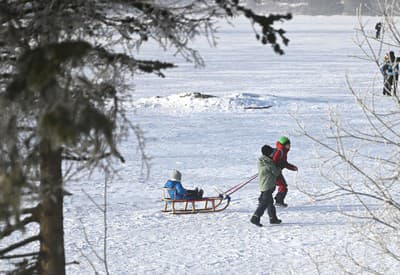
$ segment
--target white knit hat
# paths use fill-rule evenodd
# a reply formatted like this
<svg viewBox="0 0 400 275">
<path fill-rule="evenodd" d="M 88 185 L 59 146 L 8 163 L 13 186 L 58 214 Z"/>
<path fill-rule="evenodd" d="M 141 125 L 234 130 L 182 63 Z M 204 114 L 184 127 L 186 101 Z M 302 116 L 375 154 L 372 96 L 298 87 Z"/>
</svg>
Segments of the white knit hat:
<svg viewBox="0 0 400 275">
<path fill-rule="evenodd" d="M 171 172 L 171 176 L 170 180 L 175 181 L 176 181 L 180 182 L 182 178 L 182 176 L 181 172 L 180 172 L 177 170 L 173 170 L 172 174 Z"/>
</svg>

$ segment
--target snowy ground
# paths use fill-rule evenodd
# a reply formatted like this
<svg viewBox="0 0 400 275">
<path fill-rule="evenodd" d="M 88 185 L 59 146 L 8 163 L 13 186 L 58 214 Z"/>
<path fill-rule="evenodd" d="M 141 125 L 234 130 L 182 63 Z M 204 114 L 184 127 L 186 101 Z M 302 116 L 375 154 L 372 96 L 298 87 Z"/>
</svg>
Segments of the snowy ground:
<svg viewBox="0 0 400 275">
<path fill-rule="evenodd" d="M 224 26 L 219 33 L 218 48 L 210 48 L 203 40 L 195 44 L 205 59 L 206 67 L 198 69 L 178 59 L 179 68 L 167 71 L 165 80 L 150 75 L 135 78 L 135 91 L 132 102 L 132 120 L 141 124 L 147 138 L 147 153 L 152 157 L 150 176 L 147 181 L 142 174 L 134 136 L 121 147 L 127 162 L 121 169 L 120 178 L 114 180 L 110 187 L 108 259 L 112 274 L 317 274 L 313 261 L 320 263 L 322 274 L 342 273 L 333 255 L 345 250 L 346 244 L 357 241 L 358 236 L 353 234 L 354 226 L 361 223 L 347 219 L 341 212 L 353 213 L 361 207 L 351 200 L 314 203 L 297 189 L 296 185 L 324 188 L 327 183 L 319 176 L 314 148 L 310 141 L 296 134 L 297 125 L 291 115 L 298 117 L 313 134 L 322 136 L 326 129 L 329 108 L 339 109 L 345 118 L 362 127 L 361 117 L 346 86 L 345 79 L 346 71 L 357 89 L 364 90 L 378 74 L 374 66 L 352 57 L 361 53 L 352 42 L 356 17 L 299 17 L 286 25 L 291 43 L 285 56 L 275 56 L 270 48 L 259 45 L 245 20 L 234 21 L 235 28 Z M 215 194 L 214 186 L 223 190 L 256 173 L 256 162 L 261 146 L 267 143 L 272 144 L 282 134 L 290 135 L 294 143 L 288 159 L 300 167 L 299 173 L 285 172 L 289 184 L 288 209 L 278 211 L 283 225 L 257 228 L 248 221 L 257 204 L 258 188 L 256 181 L 234 195 L 232 205 L 223 213 L 203 215 L 173 216 L 161 214 L 161 188 L 173 168 L 183 171 L 183 182 L 186 187 L 200 186 L 210 195 Z M 100 254 L 102 250 L 102 216 L 80 190 L 83 189 L 101 203 L 103 180 L 94 178 L 70 184 L 66 188 L 76 194 L 65 201 L 65 231 L 68 261 L 79 260 L 81 265 L 68 265 L 68 274 L 92 274 L 92 269 L 79 252 L 81 250 L 94 262 L 99 272 L 104 272 L 101 265 L 89 248 L 83 236 L 83 223 L 94 247 Z M 151 45 L 140 52 L 143 57 L 176 59 Z M 181 96 L 194 91 L 218 96 L 205 100 Z M 262 110 L 245 110 L 249 106 L 273 106 Z M 400 267 L 393 267 L 385 274 L 396 274 Z M 360 254 L 366 248 L 360 247 Z"/>
</svg>

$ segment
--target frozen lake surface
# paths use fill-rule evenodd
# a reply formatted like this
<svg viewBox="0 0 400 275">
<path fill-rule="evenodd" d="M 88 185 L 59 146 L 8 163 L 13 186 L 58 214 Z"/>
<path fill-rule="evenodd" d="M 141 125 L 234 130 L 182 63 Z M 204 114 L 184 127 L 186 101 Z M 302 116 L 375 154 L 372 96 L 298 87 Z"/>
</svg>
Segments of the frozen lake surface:
<svg viewBox="0 0 400 275">
<path fill-rule="evenodd" d="M 378 74 L 375 66 L 354 57 L 363 55 L 353 42 L 357 19 L 353 17 L 315 17 L 299 16 L 284 26 L 291 41 L 284 56 L 275 56 L 270 47 L 261 46 L 256 40 L 249 23 L 242 19 L 233 22 L 235 28 L 225 24 L 220 28 L 217 48 L 210 48 L 205 40 L 194 43 L 206 62 L 205 68 L 197 68 L 151 45 L 144 46 L 138 57 L 176 61 L 178 68 L 167 71 L 165 80 L 154 76 L 136 76 L 131 112 L 132 121 L 140 124 L 147 139 L 146 151 L 151 158 L 150 178 L 146 180 L 141 173 L 137 143 L 134 137 L 122 145 L 121 149 L 127 161 L 122 167 L 119 176 L 110 186 L 109 227 L 109 261 L 111 274 L 318 274 L 314 262 L 320 263 L 322 274 L 342 273 L 337 262 L 348 244 L 355 243 L 360 237 L 354 233 L 354 228 L 363 224 L 346 217 L 340 212 L 355 213 L 362 207 L 350 199 L 316 203 L 301 192 L 297 186 L 321 189 L 326 187 L 326 182 L 319 174 L 314 145 L 307 139 L 297 133 L 296 117 L 315 135 L 324 137 L 328 124 L 329 109 L 337 109 L 345 120 L 363 128 L 364 121 L 346 85 L 346 72 L 355 89 L 365 93 Z M 256 163 L 261 146 L 267 143 L 271 145 L 284 133 L 292 138 L 292 148 L 288 160 L 300 167 L 299 174 L 285 171 L 289 187 L 288 201 L 290 208 L 277 211 L 283 225 L 257 228 L 248 222 L 257 205 L 258 185 L 256 181 L 234 195 L 231 206 L 223 213 L 203 215 L 173 216 L 161 214 L 161 188 L 173 169 L 179 169 L 183 174 L 183 184 L 188 187 L 201 186 L 209 196 L 215 194 L 214 187 L 224 190 L 256 173 Z M 67 266 L 69 274 L 89 274 L 93 272 L 80 253 L 80 248 L 93 261 L 101 273 L 102 267 L 84 240 L 82 222 L 99 254 L 102 249 L 102 216 L 80 190 L 83 189 L 101 203 L 103 180 L 96 173 L 91 179 L 70 183 L 66 188 L 75 195 L 65 200 L 65 231 L 68 261 L 78 260 L 83 264 Z M 178 95 L 199 92 L 214 95 L 218 98 L 202 100 Z M 382 266 L 382 273 L 395 274 L 400 268 L 395 266 Z M 273 106 L 263 110 L 246 110 L 245 106 L 265 106 Z M 371 93 L 380 94 L 380 87 L 376 87 Z M 358 247 L 357 253 L 363 253 L 366 247 Z"/>
</svg>

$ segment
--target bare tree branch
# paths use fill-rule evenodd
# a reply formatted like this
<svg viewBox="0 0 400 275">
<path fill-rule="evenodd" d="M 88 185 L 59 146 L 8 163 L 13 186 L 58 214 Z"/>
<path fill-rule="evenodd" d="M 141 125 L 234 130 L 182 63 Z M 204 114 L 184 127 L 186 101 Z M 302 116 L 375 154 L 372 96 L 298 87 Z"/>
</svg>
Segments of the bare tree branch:
<svg viewBox="0 0 400 275">
<path fill-rule="evenodd" d="M 21 247 L 33 242 L 38 241 L 40 240 L 40 236 L 38 235 L 23 240 L 19 242 L 13 244 L 7 247 L 0 250 L 0 256 L 2 256 L 7 253 Z"/>
<path fill-rule="evenodd" d="M 40 254 L 37 252 L 31 252 L 33 253 L 17 254 L 4 256 L 0 256 L 0 259 L 10 259 L 23 258 L 35 256 L 37 256 Z"/>
</svg>

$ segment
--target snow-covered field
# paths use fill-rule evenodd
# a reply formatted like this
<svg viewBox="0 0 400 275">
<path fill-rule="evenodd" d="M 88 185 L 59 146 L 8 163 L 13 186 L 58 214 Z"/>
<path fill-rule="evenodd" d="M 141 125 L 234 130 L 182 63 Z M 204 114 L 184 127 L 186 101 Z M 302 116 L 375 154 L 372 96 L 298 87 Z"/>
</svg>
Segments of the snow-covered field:
<svg viewBox="0 0 400 275">
<path fill-rule="evenodd" d="M 322 274 L 342 274 L 339 265 L 341 258 L 333 256 L 343 252 L 348 244 L 355 243 L 359 237 L 355 232 L 355 226 L 362 226 L 361 221 L 348 219 L 342 213 L 354 213 L 362 207 L 350 199 L 316 203 L 299 191 L 297 186 L 324 189 L 327 183 L 319 175 L 314 145 L 307 139 L 296 133 L 297 127 L 292 115 L 302 121 L 311 133 L 323 137 L 328 125 L 328 111 L 333 108 L 341 112 L 343 118 L 363 128 L 363 121 L 345 82 L 346 72 L 357 91 L 365 91 L 377 73 L 373 65 L 353 57 L 362 54 L 352 41 L 356 24 L 356 17 L 311 17 L 299 16 L 286 25 L 291 43 L 284 56 L 276 56 L 269 47 L 261 46 L 255 39 L 249 23 L 242 19 L 234 21 L 235 29 L 225 24 L 220 28 L 218 48 L 212 48 L 203 40 L 194 44 L 206 61 L 206 68 L 197 68 L 151 45 L 142 49 L 139 56 L 177 61 L 178 68 L 166 72 L 165 80 L 154 76 L 136 76 L 135 92 L 130 103 L 132 121 L 141 125 L 147 139 L 146 151 L 151 158 L 150 178 L 146 179 L 141 170 L 141 162 L 137 149 L 137 143 L 133 135 L 121 148 L 127 161 L 121 168 L 119 178 L 114 179 L 109 188 L 108 230 L 108 258 L 111 274 L 317 274 L 316 261 Z M 172 169 L 179 169 L 183 174 L 183 184 L 187 187 L 201 186 L 209 196 L 215 194 L 214 187 L 224 190 L 256 173 L 256 162 L 263 144 L 273 145 L 281 134 L 288 134 L 293 140 L 289 160 L 300 167 L 299 173 L 285 172 L 289 184 L 288 209 L 277 211 L 283 225 L 258 228 L 248 222 L 256 206 L 259 193 L 256 181 L 234 195 L 231 206 L 224 213 L 176 216 L 162 214 L 160 198 L 162 187 Z M 85 252 L 101 274 L 103 267 L 84 239 L 84 226 L 94 247 L 100 254 L 102 250 L 102 215 L 80 190 L 84 190 L 101 204 L 104 180 L 95 175 L 91 179 L 70 183 L 66 188 L 75 195 L 65 200 L 65 232 L 68 261 L 81 261 L 80 265 L 68 265 L 68 274 L 90 274 L 94 272 L 79 251 Z M 395 274 L 400 272 L 400 267 L 382 265 L 382 273 Z M 214 98 L 200 99 L 188 94 L 197 92 L 214 95 Z M 272 106 L 268 109 L 250 110 L 245 107 L 261 107 Z M 359 246 L 357 252 L 363 255 L 366 247 Z M 390 99 L 380 98 L 383 104 Z M 373 93 L 380 94 L 380 86 Z"/>
</svg>

